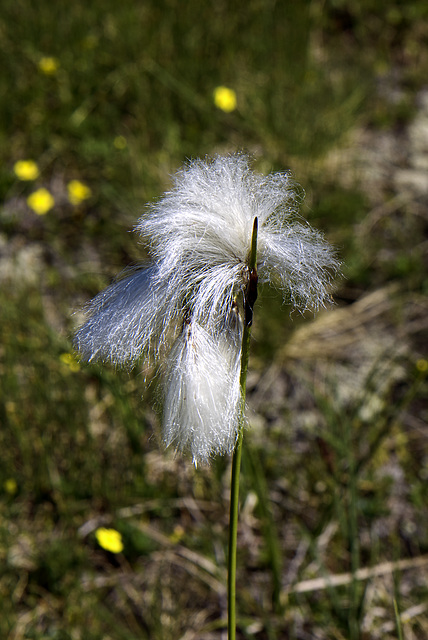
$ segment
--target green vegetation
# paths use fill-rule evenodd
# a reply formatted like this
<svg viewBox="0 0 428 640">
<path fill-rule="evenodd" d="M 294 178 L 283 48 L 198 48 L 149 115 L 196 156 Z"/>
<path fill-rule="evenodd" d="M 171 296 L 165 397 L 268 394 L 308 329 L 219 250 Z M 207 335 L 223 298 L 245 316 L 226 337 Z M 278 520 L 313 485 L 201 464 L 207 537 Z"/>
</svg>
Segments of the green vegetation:
<svg viewBox="0 0 428 640">
<path fill-rule="evenodd" d="M 345 277 L 337 289 L 337 307 L 314 321 L 279 308 L 272 292 L 263 290 L 258 303 L 248 379 L 249 427 L 243 446 L 237 582 L 238 637 L 264 640 L 426 638 L 428 634 L 428 524 L 427 355 L 426 194 L 402 193 L 391 175 L 408 162 L 406 129 L 419 108 L 416 97 L 426 81 L 428 8 L 423 0 L 351 3 L 339 0 L 196 3 L 173 0 L 65 2 L 4 0 L 0 18 L 0 637 L 15 640 L 110 640 L 219 639 L 226 630 L 226 560 L 230 459 L 216 459 L 210 468 L 193 469 L 191 462 L 162 451 L 157 438 L 156 385 L 143 385 L 143 363 L 128 373 L 76 361 L 70 340 L 81 306 L 125 266 L 145 258 L 131 229 L 145 204 L 168 188 L 169 176 L 187 158 L 239 149 L 253 152 L 260 171 L 292 169 L 307 194 L 302 213 L 340 248 Z M 237 108 L 227 113 L 214 104 L 213 91 L 223 85 L 236 92 Z M 101 528 L 118 530 L 123 550 L 102 547 L 95 533 Z M 30 180 L 20 179 L 15 162 L 32 159 L 39 169 Z M 377 145 L 395 139 L 402 155 L 392 158 Z M 370 140 L 377 157 L 364 154 Z"/>
</svg>

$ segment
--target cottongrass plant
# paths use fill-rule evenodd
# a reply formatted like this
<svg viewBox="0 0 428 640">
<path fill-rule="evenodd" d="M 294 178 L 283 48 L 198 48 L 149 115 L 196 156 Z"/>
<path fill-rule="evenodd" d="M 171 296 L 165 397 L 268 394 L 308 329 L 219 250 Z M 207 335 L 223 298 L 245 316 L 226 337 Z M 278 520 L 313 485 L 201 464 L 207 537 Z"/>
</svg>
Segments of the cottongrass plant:
<svg viewBox="0 0 428 640">
<path fill-rule="evenodd" d="M 194 464 L 206 463 L 217 454 L 233 454 L 232 469 L 229 548 L 229 639 L 235 638 L 235 586 L 239 475 L 245 403 L 245 388 L 252 318 L 258 283 L 268 283 L 280 289 L 286 302 L 301 310 L 316 310 L 329 300 L 329 285 L 339 265 L 333 250 L 323 237 L 298 216 L 300 193 L 288 172 L 263 176 L 251 171 L 249 157 L 241 153 L 190 162 L 175 175 L 173 188 L 150 207 L 134 228 L 146 244 L 150 259 L 148 264 L 127 273 L 91 301 L 86 308 L 87 320 L 76 333 L 75 344 L 84 359 L 109 361 L 117 366 L 128 366 L 141 358 L 158 364 L 163 380 L 163 436 L 165 444 L 181 451 L 190 451 Z"/>
</svg>

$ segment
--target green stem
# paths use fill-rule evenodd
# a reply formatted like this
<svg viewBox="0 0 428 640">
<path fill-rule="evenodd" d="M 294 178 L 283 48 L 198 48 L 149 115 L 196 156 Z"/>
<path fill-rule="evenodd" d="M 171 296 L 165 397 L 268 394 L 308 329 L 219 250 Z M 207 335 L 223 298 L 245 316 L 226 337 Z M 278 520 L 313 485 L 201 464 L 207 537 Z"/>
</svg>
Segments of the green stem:
<svg viewBox="0 0 428 640">
<path fill-rule="evenodd" d="M 248 266 L 249 270 L 249 280 L 244 300 L 245 312 L 245 322 L 242 341 L 240 381 L 241 396 L 239 433 L 232 460 L 230 506 L 229 533 L 228 578 L 228 640 L 236 640 L 236 563 L 237 541 L 239 498 L 239 484 L 242 450 L 244 418 L 245 414 L 246 383 L 248 367 L 251 330 L 253 306 L 257 296 L 257 273 L 256 269 L 257 249 L 257 217 L 254 222 Z"/>
<path fill-rule="evenodd" d="M 241 429 L 233 456 L 232 464 L 231 483 L 230 510 L 229 535 L 228 579 L 228 640 L 235 640 L 236 636 L 236 562 L 237 540 L 238 516 L 239 486 L 239 476 L 241 460 L 243 433 Z"/>
<path fill-rule="evenodd" d="M 403 640 L 403 636 L 401 620 L 400 614 L 396 598 L 395 597 L 393 601 L 394 607 L 395 617 L 397 629 L 398 636 L 399 640 Z"/>
</svg>

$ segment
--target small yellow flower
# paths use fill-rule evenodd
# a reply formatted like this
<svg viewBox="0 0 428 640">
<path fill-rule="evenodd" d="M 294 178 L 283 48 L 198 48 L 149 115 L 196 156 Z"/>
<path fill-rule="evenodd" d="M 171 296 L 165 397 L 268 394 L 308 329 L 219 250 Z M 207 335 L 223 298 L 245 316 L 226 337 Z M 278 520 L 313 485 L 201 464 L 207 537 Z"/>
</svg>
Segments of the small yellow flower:
<svg viewBox="0 0 428 640">
<path fill-rule="evenodd" d="M 79 364 L 73 355 L 73 354 L 65 352 L 60 355 L 60 361 L 64 364 L 69 367 L 69 368 L 72 372 L 76 372 L 80 370 L 80 366 Z"/>
<path fill-rule="evenodd" d="M 19 180 L 26 181 L 30 181 L 34 180 L 38 178 L 40 174 L 37 164 L 32 160 L 20 160 L 15 163 L 13 169 L 15 174 Z"/>
<path fill-rule="evenodd" d="M 126 138 L 122 135 L 120 135 L 115 137 L 113 143 L 115 148 L 121 150 L 125 149 L 127 146 L 127 142 Z"/>
<path fill-rule="evenodd" d="M 54 57 L 42 57 L 38 64 L 40 71 L 46 75 L 53 75 L 57 72 L 59 65 L 59 61 Z"/>
<path fill-rule="evenodd" d="M 213 91 L 214 102 L 217 107 L 225 112 L 230 112 L 236 109 L 237 105 L 237 99 L 235 91 L 224 86 L 220 86 L 215 88 L 214 93 Z"/>
<path fill-rule="evenodd" d="M 112 553 L 118 553 L 122 552 L 124 547 L 121 534 L 117 530 L 104 528 L 98 528 L 95 532 L 95 536 L 99 545 L 104 549 Z"/>
<path fill-rule="evenodd" d="M 426 359 L 422 358 L 419 358 L 416 363 L 416 367 L 421 373 L 425 373 L 428 369 L 428 362 Z"/>
<path fill-rule="evenodd" d="M 17 490 L 18 489 L 16 480 L 14 478 L 10 478 L 5 480 L 3 485 L 5 490 L 9 495 L 13 495 L 16 494 Z"/>
<path fill-rule="evenodd" d="M 180 525 L 176 525 L 174 528 L 173 532 L 169 535 L 169 540 L 174 544 L 175 544 L 181 541 L 184 536 L 185 532 L 184 528 Z"/>
<path fill-rule="evenodd" d="M 49 191 L 45 188 L 41 188 L 31 193 L 27 198 L 27 204 L 36 214 L 40 215 L 44 215 L 54 206 L 55 202 L 53 197 Z"/>
<path fill-rule="evenodd" d="M 73 180 L 68 183 L 67 187 L 68 193 L 68 197 L 71 204 L 76 205 L 80 204 L 83 201 L 91 197 L 92 193 L 89 187 L 83 183 L 77 180 Z"/>
</svg>

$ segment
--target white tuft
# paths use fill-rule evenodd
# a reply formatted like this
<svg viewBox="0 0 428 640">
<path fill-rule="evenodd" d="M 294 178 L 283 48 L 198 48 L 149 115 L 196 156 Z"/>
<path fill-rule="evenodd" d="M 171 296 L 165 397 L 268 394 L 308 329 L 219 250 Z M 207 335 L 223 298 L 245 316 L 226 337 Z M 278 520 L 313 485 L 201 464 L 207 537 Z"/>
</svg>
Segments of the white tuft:
<svg viewBox="0 0 428 640">
<path fill-rule="evenodd" d="M 181 288 L 193 291 L 195 305 L 199 310 L 198 285 L 202 283 L 201 291 L 211 288 L 215 306 L 210 309 L 215 316 L 222 308 L 222 298 L 234 288 L 239 291 L 245 284 L 245 276 L 254 219 L 258 217 L 258 270 L 260 282 L 269 283 L 283 291 L 284 299 L 301 309 L 311 308 L 316 310 L 329 299 L 329 284 L 339 265 L 332 249 L 319 232 L 297 220 L 297 211 L 300 197 L 289 172 L 277 173 L 265 177 L 250 171 L 248 156 L 240 154 L 224 157 L 218 156 L 211 160 L 196 160 L 177 173 L 173 190 L 166 193 L 163 198 L 149 208 L 149 213 L 138 221 L 136 231 L 149 240 L 154 260 L 162 265 L 163 277 L 178 281 L 182 275 Z M 215 271 L 218 282 L 207 283 Z"/>
<path fill-rule="evenodd" d="M 142 357 L 146 359 L 166 357 L 164 424 L 165 441 L 180 450 L 189 448 L 196 462 L 205 461 L 215 454 L 233 450 L 238 427 L 240 338 L 238 303 L 242 304 L 249 275 L 248 263 L 254 219 L 258 217 L 257 270 L 260 283 L 269 283 L 282 291 L 285 300 L 301 310 L 317 309 L 328 301 L 330 281 L 340 267 L 333 250 L 320 233 L 298 219 L 297 212 L 301 197 L 289 173 L 276 173 L 265 177 L 251 171 L 248 157 L 241 154 L 191 162 L 176 174 L 173 187 L 140 218 L 135 229 L 147 242 L 150 255 L 150 266 L 134 271 L 114 283 L 87 305 L 87 322 L 76 332 L 75 345 L 86 360 L 107 360 L 121 367 Z"/>
<path fill-rule="evenodd" d="M 230 334 L 229 330 L 219 334 L 215 340 L 202 326 L 194 322 L 184 325 L 183 331 L 174 344 L 167 360 L 165 376 L 164 427 L 164 441 L 167 446 L 172 445 L 179 451 L 190 450 L 194 464 L 207 463 L 214 455 L 231 453 L 235 445 L 239 427 L 239 404 L 241 399 L 239 382 L 240 360 L 240 336 Z"/>
<path fill-rule="evenodd" d="M 94 298 L 85 308 L 88 318 L 85 324 L 76 332 L 74 343 L 84 359 L 91 361 L 100 360 L 109 361 L 118 366 L 134 362 L 142 356 L 148 356 L 150 352 L 158 346 L 154 341 L 155 336 L 159 336 L 166 332 L 173 315 L 168 307 L 168 301 L 166 295 L 167 285 L 159 279 L 156 266 L 134 271 L 131 275 L 118 280 Z"/>
</svg>

